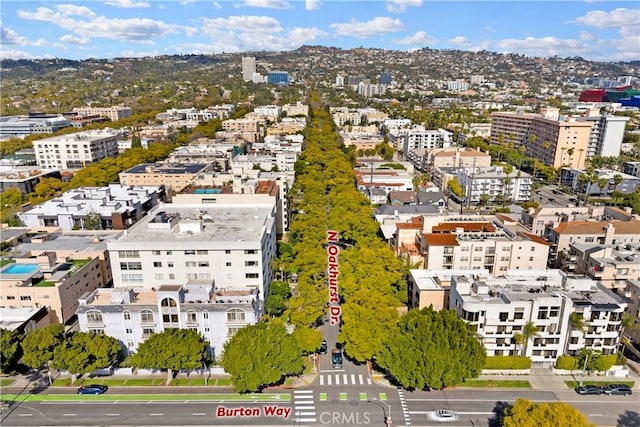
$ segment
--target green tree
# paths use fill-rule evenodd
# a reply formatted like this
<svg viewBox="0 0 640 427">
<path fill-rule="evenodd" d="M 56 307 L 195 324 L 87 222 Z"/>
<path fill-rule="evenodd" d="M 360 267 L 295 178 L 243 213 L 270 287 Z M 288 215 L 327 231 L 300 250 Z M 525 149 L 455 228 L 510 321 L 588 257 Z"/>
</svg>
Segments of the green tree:
<svg viewBox="0 0 640 427">
<path fill-rule="evenodd" d="M 20 343 L 21 339 L 19 332 L 15 330 L 11 331 L 4 329 L 0 329 L 0 370 L 3 374 L 14 370 L 18 361 L 22 355 L 22 349 Z"/>
<path fill-rule="evenodd" d="M 3 208 L 12 207 L 16 207 L 21 206 L 24 199 L 24 195 L 18 188 L 12 187 L 13 188 L 8 188 L 1 193 L 0 194 L 0 199 L 1 201 L 0 206 Z"/>
<path fill-rule="evenodd" d="M 600 195 L 602 196 L 606 196 L 608 190 L 609 180 L 610 179 L 602 177 L 604 178 L 599 178 L 596 183 L 596 184 L 600 190 Z"/>
<path fill-rule="evenodd" d="M 303 369 L 303 350 L 296 340 L 295 336 L 289 334 L 283 322 L 279 320 L 274 320 L 267 323 L 263 322 L 240 329 L 231 339 L 224 344 L 224 350 L 220 363 L 224 370 L 231 375 L 235 391 L 243 393 L 260 391 L 265 386 L 280 383 L 286 375 L 299 374 Z"/>
<path fill-rule="evenodd" d="M 167 370 L 166 384 L 169 385 L 174 377 L 174 373 L 182 369 L 196 369 L 202 367 L 207 361 L 207 344 L 197 331 L 189 329 L 178 329 L 170 328 L 159 333 L 155 333 L 138 346 L 138 351 L 130 357 L 129 364 L 134 367 L 141 368 Z"/>
<path fill-rule="evenodd" d="M 620 174 L 615 174 L 613 177 L 613 189 L 612 193 L 615 193 L 618 185 L 622 183 L 624 181 L 624 177 Z"/>
<path fill-rule="evenodd" d="M 502 427 L 595 427 L 595 425 L 588 422 L 588 418 L 574 407 L 562 402 L 553 402 L 533 403 L 527 399 L 519 398 L 513 405 L 505 410 L 502 422 Z"/>
<path fill-rule="evenodd" d="M 51 325 L 31 331 L 22 341 L 23 356 L 22 360 L 25 365 L 35 369 L 39 368 L 53 360 L 54 355 L 54 351 L 64 340 L 64 326 L 58 324 Z"/>
<path fill-rule="evenodd" d="M 439 388 L 460 383 L 466 378 L 476 377 L 485 364 L 486 351 L 468 324 L 461 320 L 453 310 L 434 311 L 431 307 L 420 310 L 412 310 L 401 318 L 397 325 L 390 332 L 389 337 L 382 345 L 376 362 L 404 387 L 410 389 L 423 389 L 427 387 Z"/>
<path fill-rule="evenodd" d="M 526 356 L 529 340 L 539 334 L 539 330 L 537 326 L 532 322 L 527 322 L 523 327 L 521 334 L 523 338 L 523 355 Z"/>
<path fill-rule="evenodd" d="M 291 295 L 289 283 L 280 281 L 273 281 L 270 286 L 268 295 L 265 302 L 265 311 L 270 315 L 276 317 L 282 315 L 287 308 L 289 299 Z"/>
<path fill-rule="evenodd" d="M 122 347 L 117 339 L 106 335 L 93 333 L 77 332 L 63 340 L 62 344 L 57 346 L 54 351 L 54 355 L 52 365 L 56 369 L 69 371 L 72 376 L 72 383 L 74 383 L 77 375 L 92 372 L 98 369 L 107 367 L 121 358 Z"/>
<path fill-rule="evenodd" d="M 464 191 L 461 184 L 460 183 L 456 178 L 453 178 L 447 182 L 447 187 L 451 193 L 455 194 L 461 200 L 464 196 Z"/>
</svg>

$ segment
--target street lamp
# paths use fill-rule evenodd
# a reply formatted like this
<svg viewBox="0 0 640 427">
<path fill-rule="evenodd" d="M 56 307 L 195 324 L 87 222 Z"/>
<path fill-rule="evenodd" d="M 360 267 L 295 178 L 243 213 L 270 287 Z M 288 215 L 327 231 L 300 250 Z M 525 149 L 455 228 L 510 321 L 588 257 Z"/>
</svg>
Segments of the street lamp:
<svg viewBox="0 0 640 427">
<path fill-rule="evenodd" d="M 371 399 L 366 401 L 370 403 L 376 404 L 382 408 L 383 410 L 383 414 L 385 421 L 385 422 L 389 427 L 392 423 L 391 416 L 391 408 L 390 404 L 384 401 L 375 399 Z M 378 404 L 382 403 L 387 406 L 386 410 L 385 407 Z"/>
</svg>

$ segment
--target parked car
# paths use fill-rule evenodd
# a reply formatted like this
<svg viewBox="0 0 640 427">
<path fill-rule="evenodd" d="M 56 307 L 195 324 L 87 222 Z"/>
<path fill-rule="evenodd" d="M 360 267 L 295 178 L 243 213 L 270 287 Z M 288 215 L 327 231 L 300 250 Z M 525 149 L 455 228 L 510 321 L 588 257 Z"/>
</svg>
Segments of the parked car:
<svg viewBox="0 0 640 427">
<path fill-rule="evenodd" d="M 82 386 L 78 388 L 77 393 L 77 394 L 84 395 L 90 394 L 93 395 L 99 394 L 103 394 L 107 391 L 108 387 L 109 386 L 95 384 L 91 384 L 91 385 Z"/>
<path fill-rule="evenodd" d="M 628 386 L 624 384 L 611 384 L 602 387 L 603 393 L 609 395 L 632 395 L 632 389 Z"/>
<path fill-rule="evenodd" d="M 333 349 L 332 352 L 332 366 L 334 369 L 338 369 L 342 368 L 343 364 L 343 359 L 341 350 L 337 349 Z"/>
<path fill-rule="evenodd" d="M 427 412 L 427 419 L 431 421 L 438 422 L 451 422 L 456 421 L 459 419 L 458 415 L 455 411 L 447 409 L 440 409 Z"/>
<path fill-rule="evenodd" d="M 599 395 L 603 393 L 603 391 L 601 387 L 593 385 L 585 385 L 583 386 L 579 386 L 575 388 L 575 390 L 578 394 L 583 395 Z"/>
<path fill-rule="evenodd" d="M 322 340 L 321 345 L 319 350 L 319 354 L 326 354 L 328 350 L 328 345 L 326 340 Z"/>
</svg>

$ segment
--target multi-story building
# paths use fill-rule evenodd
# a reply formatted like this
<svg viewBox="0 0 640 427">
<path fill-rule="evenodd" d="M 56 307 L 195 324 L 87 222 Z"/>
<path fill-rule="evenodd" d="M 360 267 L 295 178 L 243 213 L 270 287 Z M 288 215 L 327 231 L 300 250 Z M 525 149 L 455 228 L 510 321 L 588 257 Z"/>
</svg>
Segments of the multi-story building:
<svg viewBox="0 0 640 427">
<path fill-rule="evenodd" d="M 202 204 L 160 204 L 150 214 L 123 233 L 117 240 L 107 242 L 113 274 L 114 288 L 136 287 L 157 288 L 167 285 L 182 285 L 194 280 L 214 282 L 217 289 L 239 290 L 258 289 L 260 297 L 266 295 L 272 278 L 271 261 L 276 254 L 276 208 L 274 204 L 256 204 L 250 207 L 245 205 L 223 205 L 216 203 L 216 193 L 202 198 Z"/>
<path fill-rule="evenodd" d="M 575 355 L 583 348 L 599 351 L 606 355 L 616 354 L 620 338 L 622 316 L 627 304 L 625 299 L 617 295 L 599 283 L 584 276 L 571 275 L 555 270 L 542 270 L 538 271 L 510 272 L 504 277 L 476 276 L 454 276 L 451 281 L 450 308 L 456 310 L 459 316 L 473 327 L 485 346 L 488 356 L 524 355 L 531 358 L 534 366 L 553 366 L 558 357 L 565 354 Z M 533 323 L 537 328 L 536 334 L 525 343 L 519 344 L 513 335 L 521 332 L 527 323 Z M 584 329 L 571 328 L 570 316 L 574 311 L 585 323 Z"/>
<path fill-rule="evenodd" d="M 549 244 L 539 237 L 496 221 L 488 221 L 484 218 L 455 221 L 445 218 L 443 222 L 421 231 L 415 235 L 415 243 L 424 260 L 424 268 L 431 270 L 469 270 L 486 269 L 491 275 L 502 275 L 509 270 L 537 270 L 546 268 L 549 251 Z"/>
<path fill-rule="evenodd" d="M 496 166 L 490 169 L 470 168 L 460 168 L 456 169 L 457 179 L 465 193 L 463 197 L 469 203 L 480 203 L 485 199 L 488 201 L 495 201 L 501 198 L 505 201 L 518 202 L 523 202 L 529 200 L 531 196 L 531 190 L 533 182 L 531 175 L 514 169 L 510 174 L 506 173 L 503 166 Z M 440 168 L 440 170 L 446 170 L 449 168 Z M 443 188 L 447 184 L 443 183 Z M 446 192 L 446 188 L 441 189 Z"/>
<path fill-rule="evenodd" d="M 282 112 L 288 116 L 286 117 L 290 117 L 301 116 L 308 117 L 309 113 L 309 106 L 301 103 L 300 101 L 295 104 L 286 104 L 282 106 Z"/>
<path fill-rule="evenodd" d="M 443 129 L 431 130 L 427 130 L 420 124 L 408 129 L 401 129 L 393 130 L 388 133 L 389 144 L 393 146 L 395 150 L 403 153 L 406 155 L 412 151 L 418 149 L 426 149 L 447 148 L 451 146 L 453 133 Z"/>
<path fill-rule="evenodd" d="M 606 179 L 608 183 L 602 188 L 599 187 L 597 182 L 591 185 L 587 183 L 583 184 L 579 184 L 579 177 L 587 172 L 583 170 L 574 169 L 565 167 L 561 169 L 560 182 L 564 185 L 571 188 L 578 193 L 590 196 L 600 196 L 605 197 L 611 195 L 614 191 L 619 193 L 626 194 L 633 193 L 640 184 L 640 177 L 638 177 L 614 170 L 602 168 L 593 170 L 599 180 Z M 616 185 L 614 178 L 619 174 L 623 181 Z"/>
<path fill-rule="evenodd" d="M 615 207 L 599 206 L 579 207 L 546 207 L 532 208 L 522 211 L 520 222 L 525 226 L 529 228 L 534 235 L 544 236 L 546 228 L 555 228 L 563 222 L 576 221 L 585 221 L 589 220 L 596 221 L 613 220 L 628 221 L 634 218 L 629 207 L 628 211 Z"/>
<path fill-rule="evenodd" d="M 598 281 L 609 288 L 624 289 L 628 280 L 640 280 L 640 244 L 612 245 L 597 245 L 581 243 L 571 243 L 569 250 L 558 255 L 558 264 L 562 270 L 585 275 Z"/>
<path fill-rule="evenodd" d="M 59 170 L 42 170 L 35 167 L 19 167 L 14 166 L 6 168 L 0 166 L 0 193 L 10 188 L 17 188 L 25 195 L 35 191 L 35 187 L 42 179 L 47 177 L 52 178 L 61 179 L 61 174 Z"/>
<path fill-rule="evenodd" d="M 261 120 L 255 119 L 230 119 L 222 122 L 222 127 L 224 131 L 229 131 L 248 132 L 257 133 L 261 132 Z"/>
<path fill-rule="evenodd" d="M 456 148 L 428 150 L 428 155 L 430 159 L 431 168 L 453 167 L 454 168 L 474 168 L 487 169 L 491 167 L 491 157 L 489 154 L 470 148 L 466 148 L 456 147 Z"/>
<path fill-rule="evenodd" d="M 107 335 L 117 339 L 124 344 L 127 353 L 135 352 L 140 344 L 146 340 L 151 334 L 161 332 L 169 328 L 192 329 L 198 331 L 208 344 L 209 357 L 216 361 L 222 354 L 224 343 L 240 329 L 248 325 L 256 324 L 260 318 L 260 310 L 261 304 L 257 290 L 229 291 L 217 288 L 212 281 L 206 282 L 190 281 L 183 285 L 162 285 L 154 289 L 131 287 L 127 288 L 98 289 L 81 295 L 77 312 L 79 329 L 84 332 L 93 332 Z"/>
<path fill-rule="evenodd" d="M 624 135 L 626 124 L 630 117 L 603 114 L 597 109 L 589 109 L 586 116 L 578 118 L 579 121 L 588 122 L 593 124 L 585 157 L 590 158 L 594 156 L 619 156 Z"/>
<path fill-rule="evenodd" d="M 40 307 L 47 307 L 51 323 L 66 323 L 74 316 L 78 303 L 78 298 L 84 293 L 105 285 L 104 277 L 98 257 L 79 256 L 75 254 L 69 257 L 59 259 L 55 252 L 49 252 L 43 251 L 34 256 L 15 258 L 13 263 L 5 265 L 0 271 L 1 307 L 5 308 Z"/>
<path fill-rule="evenodd" d="M 266 80 L 267 84 L 288 85 L 290 81 L 288 72 L 284 71 L 271 71 L 267 73 Z"/>
<path fill-rule="evenodd" d="M 93 130 L 41 139 L 33 142 L 37 163 L 41 168 L 56 169 L 79 169 L 108 157 L 115 157 L 118 153 L 118 140 L 123 139 L 122 133 L 114 130 L 105 129 L 103 130 Z"/>
<path fill-rule="evenodd" d="M 562 222 L 555 227 L 547 226 L 545 233 L 545 238 L 551 245 L 549 261 L 549 265 L 559 265 L 559 257 L 562 252 L 569 254 L 570 244 L 575 243 L 583 243 L 596 245 L 600 244 L 609 245 L 620 245 L 640 243 L 640 220 L 636 219 L 632 219 L 627 221 L 614 220 L 608 221 L 578 221 Z"/>
<path fill-rule="evenodd" d="M 49 115 L 32 116 L 8 116 L 0 117 L 0 137 L 21 137 L 33 134 L 43 134 L 54 133 L 61 129 L 72 126 L 71 121 L 67 118 L 61 116 Z"/>
<path fill-rule="evenodd" d="M 55 198 L 34 206 L 29 209 L 17 214 L 21 222 L 28 227 L 56 226 L 68 231 L 89 229 L 96 230 L 120 230 L 128 228 L 164 199 L 164 187 L 152 186 L 141 187 L 125 186 L 118 184 L 111 184 L 106 187 L 83 187 L 70 190 Z"/>
<path fill-rule="evenodd" d="M 111 107 L 77 107 L 72 110 L 75 113 L 82 116 L 96 116 L 105 117 L 113 121 L 117 121 L 121 119 L 127 118 L 132 116 L 132 110 L 130 107 L 120 106 L 113 106 Z"/>
<path fill-rule="evenodd" d="M 201 174 L 213 171 L 213 162 L 210 163 L 154 163 L 140 164 L 129 169 L 119 173 L 119 181 L 124 186 L 164 186 L 167 196 L 177 193 L 190 184 Z"/>
<path fill-rule="evenodd" d="M 486 270 L 442 270 L 410 269 L 407 286 L 408 292 L 408 304 L 410 308 L 416 309 L 420 309 L 431 306 L 435 310 L 449 309 L 449 296 L 452 276 L 462 276 L 466 275 L 472 277 L 475 275 L 486 275 L 490 273 Z"/>
<path fill-rule="evenodd" d="M 256 73 L 256 61 L 255 57 L 242 57 L 241 63 L 242 67 L 242 76 L 243 80 L 247 82 L 252 80 L 253 74 Z"/>
<path fill-rule="evenodd" d="M 631 175 L 636 177 L 640 177 L 640 162 L 624 162 L 623 165 L 623 173 Z"/>
</svg>

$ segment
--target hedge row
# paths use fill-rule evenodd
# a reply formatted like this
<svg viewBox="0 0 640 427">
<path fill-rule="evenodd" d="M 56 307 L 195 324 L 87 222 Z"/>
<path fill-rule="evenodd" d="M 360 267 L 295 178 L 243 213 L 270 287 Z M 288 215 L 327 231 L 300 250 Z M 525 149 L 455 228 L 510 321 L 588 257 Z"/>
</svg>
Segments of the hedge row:
<svg viewBox="0 0 640 427">
<path fill-rule="evenodd" d="M 529 369 L 531 366 L 531 359 L 525 356 L 487 356 L 484 368 L 485 369 L 507 370 L 512 369 Z"/>
<path fill-rule="evenodd" d="M 616 363 L 618 359 L 618 355 L 598 355 L 596 364 L 595 365 L 595 369 L 598 371 L 606 371 L 610 369 Z M 581 369 L 576 358 L 571 356 L 563 355 L 559 356 L 556 362 L 556 368 L 559 369 L 570 370 Z"/>
</svg>

